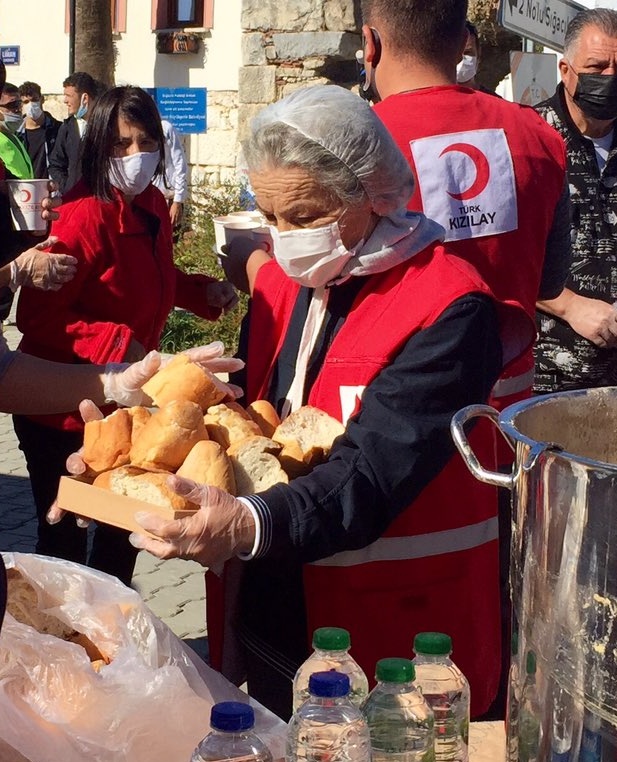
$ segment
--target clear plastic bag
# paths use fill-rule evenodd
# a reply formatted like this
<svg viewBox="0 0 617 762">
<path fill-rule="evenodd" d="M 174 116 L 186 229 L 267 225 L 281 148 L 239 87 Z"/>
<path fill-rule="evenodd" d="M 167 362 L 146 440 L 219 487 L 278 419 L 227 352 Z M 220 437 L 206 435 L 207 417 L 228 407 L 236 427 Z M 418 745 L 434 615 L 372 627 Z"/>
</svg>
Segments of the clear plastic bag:
<svg viewBox="0 0 617 762">
<path fill-rule="evenodd" d="M 205 664 L 151 613 L 138 594 L 111 576 L 65 561 L 31 554 L 3 554 L 7 568 L 15 567 L 37 590 L 39 607 L 88 636 L 112 662 L 95 673 L 83 647 L 49 635 L 44 635 L 6 614 L 0 637 L 0 738 L 33 762 L 82 762 L 85 758 L 101 762 L 185 762 L 208 729 L 210 706 L 222 700 L 249 701 L 246 695 Z M 277 758 L 283 757 L 286 725 L 254 701 L 256 715 L 256 730 Z"/>
</svg>

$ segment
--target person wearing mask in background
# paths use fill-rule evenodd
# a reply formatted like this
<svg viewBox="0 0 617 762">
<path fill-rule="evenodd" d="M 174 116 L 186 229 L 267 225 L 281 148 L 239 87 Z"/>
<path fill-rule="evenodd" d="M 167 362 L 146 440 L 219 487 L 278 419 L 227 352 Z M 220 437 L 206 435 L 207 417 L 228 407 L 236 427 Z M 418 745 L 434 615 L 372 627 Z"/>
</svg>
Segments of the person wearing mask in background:
<svg viewBox="0 0 617 762">
<path fill-rule="evenodd" d="M 0 257 L 0 265 L 4 265 L 14 259 L 21 250 L 34 244 L 36 238 L 27 232 L 15 230 L 11 216 L 9 199 L 4 184 L 4 180 L 19 179 L 29 179 L 35 177 L 31 160 L 25 145 L 17 135 L 23 123 L 22 106 L 18 88 L 14 85 L 5 81 L 5 70 L 3 66 L 1 70 L 2 86 L 0 92 L 0 237 L 1 244 Z M 9 287 L 0 287 L 0 322 L 8 319 L 15 294 Z"/>
<path fill-rule="evenodd" d="M 23 123 L 18 131 L 18 135 L 24 143 L 31 160 L 35 178 L 43 179 L 49 177 L 49 157 L 54 147 L 61 123 L 48 112 L 43 110 L 44 99 L 39 84 L 32 82 L 24 82 L 19 88 L 19 93 L 22 105 Z"/>
<path fill-rule="evenodd" d="M 470 35 L 466 27 L 467 0 L 362 0 L 366 87 L 371 87 L 379 98 L 374 107 L 412 167 L 418 182 L 408 208 L 421 211 L 444 227 L 446 243 L 456 255 L 473 264 L 498 297 L 520 304 L 534 321 L 536 299 L 557 297 L 564 287 L 570 261 L 569 204 L 563 140 L 531 109 L 456 84 L 456 68 Z M 510 535 L 510 494 L 503 489 L 500 520 L 503 609 L 503 667 L 500 691 L 491 716 L 503 716 L 509 656 L 509 599 L 508 578 Z M 489 402 L 500 410 L 532 393 L 534 369 L 532 347 L 506 370 L 495 386 Z M 503 468 L 511 464 L 512 452 L 502 444 L 499 463 Z"/>
<path fill-rule="evenodd" d="M 566 288 L 557 298 L 538 301 L 538 340 L 536 344 L 536 392 L 545 393 L 617 385 L 617 313 L 614 304 L 617 299 L 617 132 L 614 127 L 617 116 L 617 11 L 601 8 L 581 11 L 570 23 L 566 33 L 563 57 L 559 63 L 561 81 L 552 97 L 536 106 L 537 111 L 563 138 L 566 144 L 572 211 L 570 223 L 573 257 Z"/>
<path fill-rule="evenodd" d="M 466 21 L 467 39 L 462 58 L 457 65 L 456 71 L 458 84 L 477 90 L 484 93 L 498 97 L 497 94 L 477 82 L 476 78 L 480 62 L 480 44 L 478 30 L 471 22 Z"/>
<path fill-rule="evenodd" d="M 164 177 L 156 177 L 155 184 L 167 199 L 172 227 L 174 231 L 174 241 L 177 240 L 183 215 L 183 208 L 187 197 L 188 167 L 184 150 L 180 136 L 169 121 L 162 119 L 161 123 L 165 142 L 165 158 L 164 162 L 165 170 Z"/>
<path fill-rule="evenodd" d="M 64 80 L 63 84 L 64 92 L 64 102 L 67 106 L 68 116 L 59 129 L 55 145 L 49 159 L 49 172 L 59 191 L 63 194 L 72 188 L 81 177 L 81 142 L 84 136 L 89 113 L 102 87 L 95 79 L 85 72 L 75 72 Z"/>
<path fill-rule="evenodd" d="M 52 233 L 61 239 L 56 250 L 75 256 L 79 263 L 75 278 L 59 292 L 21 292 L 16 322 L 23 335 L 20 350 L 45 359 L 75 364 L 136 361 L 158 346 L 166 318 L 174 305 L 187 309 L 204 318 L 214 320 L 238 301 L 232 286 L 201 274 L 187 274 L 174 267 L 171 224 L 165 200 L 151 180 L 163 170 L 164 142 L 159 114 L 151 97 L 141 88 L 124 86 L 110 89 L 97 100 L 90 117 L 84 140 L 82 180 L 64 196 L 59 220 L 52 225 Z M 83 563 L 87 557 L 87 533 L 68 520 L 52 528 L 45 521 L 45 515 L 56 496 L 60 476 L 66 473 L 66 459 L 83 441 L 83 423 L 76 409 L 70 415 L 34 417 L 14 416 L 14 427 L 26 459 L 39 521 L 37 552 Z M 96 529 L 90 559 L 91 565 L 130 584 L 136 556 L 125 531 L 101 525 Z"/>
</svg>

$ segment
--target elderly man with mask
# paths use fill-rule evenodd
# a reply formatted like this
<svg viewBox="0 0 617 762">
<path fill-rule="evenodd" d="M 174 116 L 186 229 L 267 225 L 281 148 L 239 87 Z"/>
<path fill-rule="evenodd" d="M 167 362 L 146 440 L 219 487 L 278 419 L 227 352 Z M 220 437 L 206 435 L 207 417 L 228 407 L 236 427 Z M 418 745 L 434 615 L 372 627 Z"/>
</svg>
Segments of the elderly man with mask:
<svg viewBox="0 0 617 762">
<path fill-rule="evenodd" d="M 570 222 L 573 256 L 566 287 L 559 297 L 538 302 L 539 339 L 536 346 L 536 392 L 555 392 L 617 384 L 617 313 L 614 304 L 617 299 L 617 138 L 614 127 L 617 116 L 617 11 L 598 8 L 581 12 L 571 21 L 566 34 L 563 58 L 559 63 L 561 81 L 554 96 L 536 107 L 539 112 L 563 137 L 567 150 L 567 169 L 572 209 Z"/>
<path fill-rule="evenodd" d="M 344 422 L 346 432 L 336 440 L 328 460 L 309 474 L 256 495 L 234 496 L 175 477 L 173 486 L 202 507 L 191 517 L 169 523 L 147 514 L 137 518 L 156 538 L 133 534 L 132 543 L 162 558 L 188 557 L 214 569 L 238 554 L 242 561 L 226 567 L 223 585 L 240 563 L 242 573 L 233 617 L 230 594 L 209 571 L 208 626 L 212 663 L 231 674 L 230 647 L 237 642 L 243 657 L 249 692 L 284 718 L 290 716 L 292 675 L 309 653 L 310 634 L 316 626 L 333 625 L 350 629 L 354 656 L 370 676 L 379 656 L 409 653 L 414 633 L 426 628 L 448 631 L 456 644 L 457 661 L 471 681 L 474 714 L 484 711 L 496 689 L 499 671 L 499 598 L 496 495 L 493 489 L 475 482 L 454 450 L 448 429 L 452 414 L 466 404 L 485 401 L 502 368 L 532 341 L 533 323 L 518 306 L 495 298 L 475 270 L 439 244 L 444 230 L 423 215 L 404 210 L 414 187 L 410 168 L 384 126 L 365 102 L 338 86 L 320 86 L 297 91 L 257 116 L 244 149 L 256 202 L 270 224 L 274 242 L 274 260 L 245 239 L 234 239 L 226 258 L 253 293 L 247 359 L 247 402 L 266 397 L 282 413 L 308 403 Z M 493 435 L 480 427 L 474 432 L 490 463 Z M 224 624 L 218 604 L 227 597 L 232 620 L 221 645 Z"/>
</svg>

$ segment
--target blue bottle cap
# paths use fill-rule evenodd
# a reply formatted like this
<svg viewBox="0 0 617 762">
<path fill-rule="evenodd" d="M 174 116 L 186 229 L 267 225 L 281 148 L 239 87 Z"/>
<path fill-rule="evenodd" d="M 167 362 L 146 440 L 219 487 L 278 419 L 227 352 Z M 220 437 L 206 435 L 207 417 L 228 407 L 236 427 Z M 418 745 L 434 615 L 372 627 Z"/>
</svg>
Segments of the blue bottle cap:
<svg viewBox="0 0 617 762">
<path fill-rule="evenodd" d="M 350 683 L 348 675 L 332 670 L 328 671 L 313 673 L 309 679 L 309 693 L 314 696 L 319 697 L 342 697 L 348 695 L 350 688 Z"/>
<path fill-rule="evenodd" d="M 213 706 L 211 710 L 210 724 L 212 728 L 223 731 L 234 732 L 251 729 L 254 725 L 255 721 L 253 708 L 249 705 L 241 702 L 228 701 L 218 703 Z"/>
</svg>

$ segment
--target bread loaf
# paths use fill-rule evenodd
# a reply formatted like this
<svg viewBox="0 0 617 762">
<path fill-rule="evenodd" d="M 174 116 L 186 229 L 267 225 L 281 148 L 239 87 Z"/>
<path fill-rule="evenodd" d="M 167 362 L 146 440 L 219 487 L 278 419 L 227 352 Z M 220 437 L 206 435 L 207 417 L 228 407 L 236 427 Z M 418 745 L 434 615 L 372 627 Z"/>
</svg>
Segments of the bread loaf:
<svg viewBox="0 0 617 762">
<path fill-rule="evenodd" d="M 276 429 L 272 438 L 283 447 L 279 456 L 280 461 L 288 475 L 293 478 L 307 473 L 318 464 L 326 460 L 330 452 L 334 440 L 345 432 L 345 427 L 338 421 L 320 409 L 310 406 L 303 406 L 288 416 Z"/>
<path fill-rule="evenodd" d="M 131 443 L 135 442 L 141 431 L 149 419 L 151 415 L 150 411 L 146 408 L 142 406 L 135 406 L 127 409 L 132 421 L 131 438 Z"/>
<path fill-rule="evenodd" d="M 271 438 L 274 432 L 281 422 L 280 418 L 271 403 L 266 400 L 256 400 L 247 407 L 247 412 L 251 418 L 255 421 L 260 428 L 264 436 Z"/>
<path fill-rule="evenodd" d="M 194 481 L 200 484 L 213 486 L 225 491 L 232 495 L 236 494 L 235 478 L 231 462 L 227 454 L 216 441 L 201 441 L 194 445 L 184 462 L 177 471 L 177 475 Z"/>
<path fill-rule="evenodd" d="M 82 457 L 84 461 L 93 475 L 129 463 L 133 418 L 127 409 L 119 409 L 103 419 L 87 422 L 84 427 L 84 441 Z"/>
<path fill-rule="evenodd" d="M 222 448 L 226 450 L 233 444 L 249 437 L 262 435 L 261 428 L 249 417 L 245 417 L 225 403 L 208 408 L 207 414 L 203 417 L 210 438 L 220 444 Z"/>
<path fill-rule="evenodd" d="M 176 511 L 197 509 L 197 506 L 174 492 L 168 485 L 169 473 L 161 471 L 155 472 L 146 471 L 132 467 L 121 467 L 99 476 L 94 482 L 94 486 L 108 489 L 115 494 L 124 496 Z"/>
<path fill-rule="evenodd" d="M 164 367 L 160 370 L 143 386 L 143 390 L 153 401 L 156 406 L 161 407 L 174 400 L 181 401 L 189 401 L 198 404 L 203 412 L 225 399 L 227 394 L 213 374 L 195 363 L 191 362 L 186 354 L 178 354 Z"/>
<path fill-rule="evenodd" d="M 208 438 L 201 408 L 197 403 L 184 401 L 171 401 L 150 417 L 141 430 L 130 450 L 130 463 L 143 469 L 174 471 L 182 464 L 192 448 L 197 442 Z"/>
<path fill-rule="evenodd" d="M 91 661 L 97 664 L 92 667 L 99 671 L 101 666 L 109 663 L 110 659 L 102 653 L 93 641 L 84 634 L 76 631 L 73 626 L 64 622 L 54 615 L 46 613 L 39 608 L 38 595 L 31 583 L 17 569 L 7 569 L 7 611 L 16 621 L 29 626 L 41 633 L 55 636 L 63 640 L 72 642 L 82 647 Z"/>
<path fill-rule="evenodd" d="M 263 491 L 276 484 L 289 482 L 288 477 L 275 455 L 280 451 L 280 446 L 272 440 L 262 436 L 255 436 L 236 443 L 229 448 L 227 453 L 232 463 L 236 484 L 236 494 L 240 496 Z"/>
</svg>

